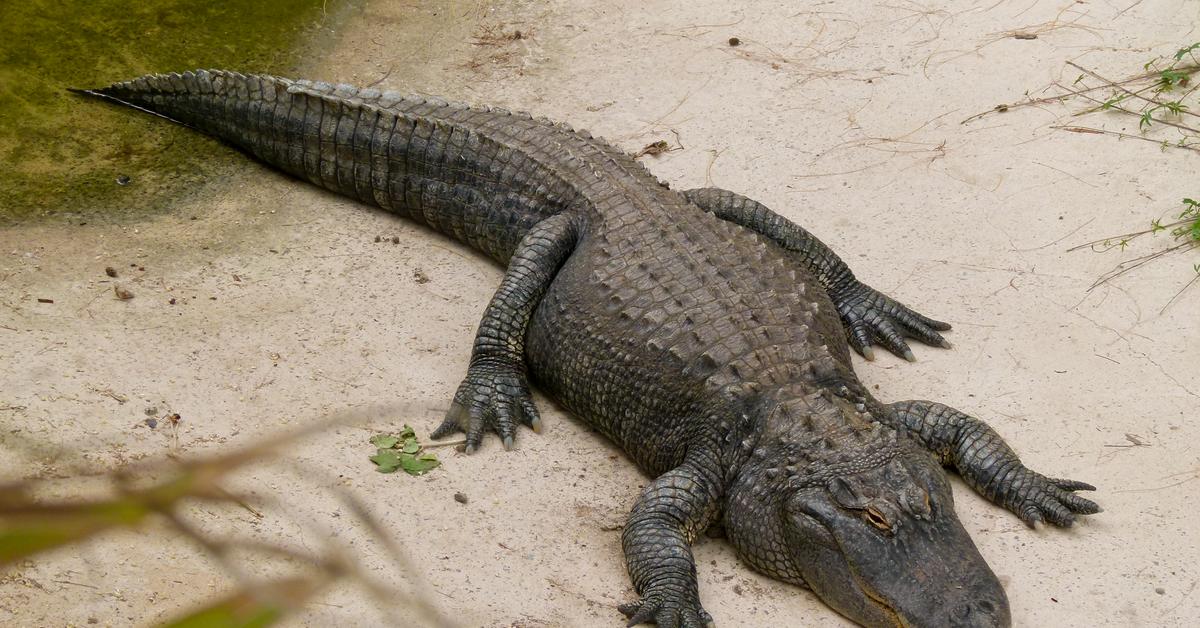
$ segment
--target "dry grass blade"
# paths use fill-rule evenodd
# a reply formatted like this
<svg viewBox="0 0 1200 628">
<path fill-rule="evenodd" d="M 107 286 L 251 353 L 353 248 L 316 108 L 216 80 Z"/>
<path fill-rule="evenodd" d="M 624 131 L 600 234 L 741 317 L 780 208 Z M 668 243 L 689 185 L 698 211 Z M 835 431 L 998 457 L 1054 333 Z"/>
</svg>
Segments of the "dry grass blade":
<svg viewBox="0 0 1200 628">
<path fill-rule="evenodd" d="M 1131 91 L 1119 83 L 1110 80 L 1101 76 L 1095 72 L 1085 68 L 1071 61 L 1066 61 L 1068 65 L 1104 83 L 1101 87 L 1114 89 L 1121 93 L 1151 105 L 1155 105 L 1162 104 L 1161 101 L 1144 96 L 1144 93 L 1154 88 L 1154 84 L 1137 91 Z M 1188 111 L 1186 109 L 1179 112 L 1183 115 L 1189 115 L 1200 118 L 1200 114 Z M 1200 66 L 1189 70 L 1189 75 L 1194 72 L 1200 70 Z"/>
<path fill-rule="evenodd" d="M 1045 88 L 1055 87 L 1063 91 L 1053 95 L 1016 102 L 997 105 L 990 109 L 975 114 L 961 121 L 960 124 L 966 124 L 995 113 L 1004 113 L 1014 109 L 1064 102 L 1074 96 L 1079 96 L 1115 87 L 1121 89 L 1128 85 L 1132 85 L 1159 77 L 1161 73 L 1157 71 L 1141 73 L 1118 81 L 1099 85 L 1083 87 L 1078 89 L 1068 89 L 1056 83 L 1050 85 Z M 1188 64 L 1177 69 L 1190 75 L 1200 72 L 1200 64 Z"/>
<path fill-rule="evenodd" d="M 1169 233 L 1175 241 L 1183 241 L 1158 250 L 1119 263 L 1098 278 L 1087 290 L 1090 291 L 1123 275 L 1172 253 L 1200 248 L 1200 202 L 1190 198 L 1186 198 L 1182 201 L 1183 209 L 1177 216 L 1178 220 L 1164 225 L 1160 220 L 1153 220 L 1150 228 L 1095 240 L 1072 247 L 1067 252 L 1088 248 L 1096 252 L 1107 252 L 1114 249 L 1123 250 L 1133 241 L 1144 236 L 1161 232 Z M 1196 275 L 1176 292 L 1161 309 L 1160 313 L 1164 312 L 1190 287 L 1196 284 L 1200 277 L 1200 263 L 1192 265 Z"/>
<path fill-rule="evenodd" d="M 166 624 L 164 628 L 258 628 L 272 625 L 287 615 L 300 609 L 328 586 L 332 581 L 326 574 L 308 577 L 292 577 L 244 587 L 238 592 Z"/>
<path fill-rule="evenodd" d="M 318 422 L 292 433 L 218 457 L 177 463 L 158 463 L 137 468 L 120 469 L 107 475 L 119 494 L 114 498 L 95 500 L 73 500 L 58 502 L 45 502 L 31 498 L 25 486 L 13 484 L 0 491 L 0 567 L 34 554 L 68 544 L 84 541 L 99 533 L 115 528 L 131 528 L 141 526 L 151 514 L 171 512 L 182 500 L 195 499 L 237 503 L 221 485 L 221 480 L 245 465 L 266 459 L 283 445 L 323 429 L 334 423 L 345 422 L 345 417 L 339 416 L 331 420 Z M 173 468 L 168 479 L 144 488 L 132 488 L 133 477 L 160 469 L 169 464 Z"/>
<path fill-rule="evenodd" d="M 302 551 L 269 542 L 245 541 L 237 538 L 219 539 L 186 522 L 184 504 L 198 500 L 246 508 L 259 519 L 265 515 L 223 485 L 230 474 L 245 466 L 265 460 L 293 441 L 335 424 L 361 420 L 365 413 L 357 412 L 312 423 L 303 429 L 220 456 L 181 462 L 157 462 L 119 469 L 98 477 L 108 482 L 108 492 L 103 497 L 47 501 L 35 498 L 34 481 L 13 482 L 0 485 L 0 566 L 6 566 L 42 551 L 87 542 L 107 530 L 139 528 L 155 515 L 197 545 L 239 584 L 237 590 L 165 625 L 176 627 L 266 627 L 301 609 L 336 581 L 351 580 L 387 605 L 403 605 L 405 617 L 418 617 L 422 625 L 452 627 L 423 596 L 412 596 L 375 582 L 362 571 L 347 549 L 326 541 L 321 552 Z M 371 533 L 386 547 L 402 571 L 412 569 L 400 549 L 354 496 L 335 488 Z M 300 566 L 301 573 L 256 582 L 247 577 L 242 567 L 248 561 L 237 550 L 251 551 L 256 566 L 263 557 L 280 559 L 284 565 Z M 315 521 L 296 519 L 308 529 Z"/>
<path fill-rule="evenodd" d="M 1186 242 L 1181 244 L 1156 251 L 1120 263 L 1110 270 L 1099 277 L 1088 289 L 1089 291 L 1157 259 L 1174 252 L 1184 249 L 1194 248 L 1195 244 L 1191 242 Z"/>
<path fill-rule="evenodd" d="M 407 573 L 417 573 L 404 551 L 384 529 L 376 518 L 372 516 L 363 503 L 346 490 L 337 490 L 338 497 L 367 528 L 370 533 L 381 543 L 394 563 Z M 435 606 L 428 602 L 429 597 L 423 589 L 423 580 L 416 579 L 416 595 L 410 596 L 408 601 L 423 619 L 422 625 L 428 625 L 440 628 L 453 628 L 454 624 L 445 619 Z M 373 591 L 378 598 L 380 593 Z M 395 600 L 384 600 L 393 603 Z"/>
<path fill-rule="evenodd" d="M 1125 139 L 1131 139 L 1149 142 L 1156 144 L 1163 148 L 1177 148 L 1196 152 L 1200 152 L 1200 146 L 1188 144 L 1167 142 L 1139 135 L 1130 134 L 1116 131 L 1088 127 L 1057 125 L 1051 125 L 1050 128 L 1075 133 L 1101 135 L 1107 135 Z"/>
<path fill-rule="evenodd" d="M 0 508 L 0 567 L 4 567 L 36 553 L 85 540 L 101 532 L 118 527 L 136 527 L 155 511 L 139 498 L 133 497 L 98 502 L 84 503 L 39 504 L 31 502 L 19 503 L 10 500 Z"/>
<path fill-rule="evenodd" d="M 1181 220 L 1175 222 L 1134 232 L 1098 239 L 1071 247 L 1066 251 L 1071 252 L 1085 248 L 1089 248 L 1097 252 L 1104 252 L 1111 249 L 1121 247 L 1138 237 L 1160 231 L 1167 230 L 1192 223 L 1188 220 Z"/>
</svg>

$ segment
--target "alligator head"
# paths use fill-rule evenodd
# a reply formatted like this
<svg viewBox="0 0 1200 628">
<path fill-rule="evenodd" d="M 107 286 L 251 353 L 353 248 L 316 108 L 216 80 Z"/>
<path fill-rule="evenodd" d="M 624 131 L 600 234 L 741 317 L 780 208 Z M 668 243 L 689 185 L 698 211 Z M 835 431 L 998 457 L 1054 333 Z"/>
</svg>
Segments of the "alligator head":
<svg viewBox="0 0 1200 628">
<path fill-rule="evenodd" d="M 746 561 L 765 574 L 809 588 L 831 607 L 863 626 L 993 628 L 1011 626 L 1010 612 L 1005 592 L 955 515 L 950 484 L 934 457 L 885 428 L 875 428 L 863 434 L 839 436 L 856 442 L 831 456 L 830 445 L 806 446 L 800 455 L 782 450 L 760 455 L 746 465 L 731 489 L 724 523 L 729 539 Z"/>
</svg>

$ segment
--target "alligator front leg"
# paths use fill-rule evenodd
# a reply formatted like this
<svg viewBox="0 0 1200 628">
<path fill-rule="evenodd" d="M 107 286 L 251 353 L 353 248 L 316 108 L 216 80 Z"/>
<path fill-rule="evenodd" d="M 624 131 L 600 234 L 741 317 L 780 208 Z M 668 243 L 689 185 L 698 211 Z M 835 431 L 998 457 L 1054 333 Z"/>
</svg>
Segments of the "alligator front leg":
<svg viewBox="0 0 1200 628">
<path fill-rule="evenodd" d="M 877 341 L 895 354 L 910 361 L 915 359 L 905 340 L 905 336 L 916 338 L 927 344 L 947 348 L 951 345 L 937 332 L 949 330 L 951 325 L 924 316 L 857 280 L 851 270 L 835 253 L 809 232 L 758 202 L 733 192 L 717 188 L 702 188 L 682 192 L 689 201 L 722 219 L 752 230 L 797 255 L 800 260 L 822 283 L 838 310 L 846 330 L 849 344 L 867 360 L 875 359 L 872 346 Z"/>
<path fill-rule="evenodd" d="M 968 485 L 990 501 L 1011 511 L 1032 527 L 1043 521 L 1066 527 L 1073 525 L 1076 515 L 1097 514 L 1102 509 L 1095 503 L 1077 495 L 1073 491 L 1096 489 L 1092 485 L 1072 480 L 1048 478 L 1025 467 L 1015 453 L 995 431 L 984 422 L 943 404 L 929 401 L 906 401 L 891 404 L 888 424 L 915 437 L 937 456 L 943 464 L 953 466 Z"/>
<path fill-rule="evenodd" d="M 437 440 L 460 430 L 466 433 L 466 451 L 471 454 L 480 446 L 486 426 L 497 433 L 506 449 L 511 449 L 518 421 L 536 431 L 540 431 L 540 420 L 529 389 L 524 360 L 525 337 L 532 314 L 558 270 L 575 247 L 579 231 L 577 214 L 565 212 L 543 220 L 530 230 L 517 247 L 501 284 L 485 311 L 477 333 L 467 376 L 458 389 L 445 419 L 431 436 Z"/>
<path fill-rule="evenodd" d="M 619 610 L 629 618 L 628 626 L 653 622 L 661 628 L 702 628 L 713 620 L 700 604 L 695 565 L 690 546 L 697 536 L 719 516 L 721 491 L 716 473 L 718 460 L 692 452 L 682 465 L 658 477 L 642 494 L 623 529 L 622 542 L 628 570 L 640 600 L 620 606 Z"/>
</svg>

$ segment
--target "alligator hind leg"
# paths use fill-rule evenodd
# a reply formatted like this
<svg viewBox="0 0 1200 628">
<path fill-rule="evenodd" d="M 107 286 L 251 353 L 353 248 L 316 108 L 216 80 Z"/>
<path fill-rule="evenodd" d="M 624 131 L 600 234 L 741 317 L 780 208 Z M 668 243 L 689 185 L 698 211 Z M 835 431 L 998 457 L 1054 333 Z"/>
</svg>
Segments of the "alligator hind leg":
<svg viewBox="0 0 1200 628">
<path fill-rule="evenodd" d="M 929 401 L 904 401 L 889 405 L 890 412 L 885 422 L 913 436 L 937 456 L 944 465 L 953 466 L 968 485 L 990 501 L 1011 511 L 1032 527 L 1045 520 L 1066 528 L 1073 524 L 1077 515 L 1095 514 L 1102 510 L 1097 504 L 1073 493 L 1080 490 L 1096 490 L 1093 486 L 1082 482 L 1046 477 L 1025 467 L 1015 453 L 995 431 L 984 422 L 943 404 Z"/>
<path fill-rule="evenodd" d="M 937 332 L 949 330 L 951 325 L 924 316 L 857 280 L 851 270 L 835 253 L 809 232 L 754 200 L 720 188 L 702 188 L 682 192 L 689 201 L 722 219 L 752 230 L 797 255 L 802 263 L 820 280 L 838 309 L 851 347 L 869 360 L 874 358 L 872 345 L 877 342 L 895 354 L 910 361 L 915 359 L 904 338 L 916 338 L 929 345 L 950 348 L 949 343 Z"/>
<path fill-rule="evenodd" d="M 450 409 L 443 422 L 431 436 L 437 440 L 460 430 L 466 433 L 466 451 L 471 454 L 481 445 L 485 427 L 498 433 L 506 450 L 511 449 L 518 421 L 538 431 L 541 422 L 531 396 L 524 361 L 525 338 L 531 316 L 558 270 L 574 249 L 578 236 L 578 216 L 568 211 L 547 218 L 532 228 L 517 247 L 501 284 L 485 311 L 477 333 L 467 375 L 457 391 Z"/>
</svg>

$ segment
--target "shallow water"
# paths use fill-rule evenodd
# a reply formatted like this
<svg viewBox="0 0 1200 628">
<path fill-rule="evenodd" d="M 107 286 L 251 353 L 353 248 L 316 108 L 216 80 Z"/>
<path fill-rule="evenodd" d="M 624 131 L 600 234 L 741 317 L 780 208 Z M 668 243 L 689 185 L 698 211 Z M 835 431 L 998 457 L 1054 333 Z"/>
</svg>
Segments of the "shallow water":
<svg viewBox="0 0 1200 628">
<path fill-rule="evenodd" d="M 294 73 L 303 63 L 301 48 L 319 49 L 317 42 L 331 32 L 337 12 L 349 3 L 335 0 L 274 0 L 260 3 L 231 0 L 160 0 L 137 3 L 113 0 L 27 0 L 6 4 L 0 26 L 0 192 L 0 222 L 52 216 L 103 214 L 116 217 L 160 209 L 168 200 L 232 171 L 232 162 L 217 157 L 227 152 L 215 142 L 154 118 L 66 93 L 65 88 L 101 86 L 147 73 L 211 67 L 284 74 Z"/>
</svg>

